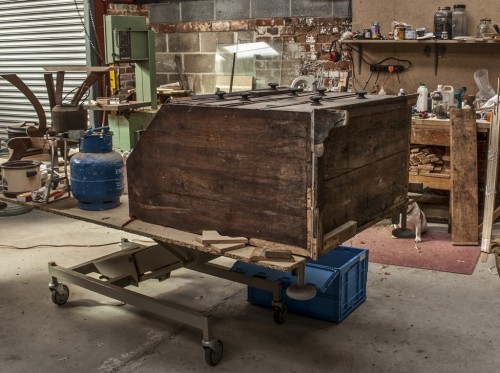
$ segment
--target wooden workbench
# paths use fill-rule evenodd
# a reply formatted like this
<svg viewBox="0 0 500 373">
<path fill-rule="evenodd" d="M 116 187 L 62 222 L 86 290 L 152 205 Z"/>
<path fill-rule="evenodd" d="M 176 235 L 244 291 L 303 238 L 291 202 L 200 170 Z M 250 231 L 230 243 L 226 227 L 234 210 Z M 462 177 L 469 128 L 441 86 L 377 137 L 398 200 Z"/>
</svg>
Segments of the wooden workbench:
<svg viewBox="0 0 500 373">
<path fill-rule="evenodd" d="M 478 178 L 478 154 L 477 138 L 474 134 L 482 133 L 487 134 L 490 127 L 487 121 L 474 121 L 474 112 L 463 110 L 453 112 L 461 118 L 454 117 L 453 120 L 461 120 L 460 124 L 454 122 L 450 119 L 412 119 L 411 132 L 411 144 L 438 146 L 448 147 L 451 161 L 451 171 L 449 175 L 428 173 L 424 175 L 409 175 L 409 183 L 421 183 L 430 188 L 450 191 L 450 203 L 449 214 L 452 237 L 452 242 L 459 245 L 476 244 L 478 239 L 477 232 L 479 203 Z"/>
<path fill-rule="evenodd" d="M 457 150 L 451 145 L 450 124 L 450 119 L 440 119 L 432 118 L 426 119 L 412 118 L 411 129 L 411 144 L 428 145 L 442 146 L 450 148 L 450 153 Z M 426 186 L 432 189 L 447 190 L 451 190 L 451 177 L 447 178 L 417 175 L 410 175 L 409 178 L 410 183 L 422 183 Z M 482 120 L 477 120 L 477 133 L 488 133 L 490 127 L 489 122 Z"/>
</svg>

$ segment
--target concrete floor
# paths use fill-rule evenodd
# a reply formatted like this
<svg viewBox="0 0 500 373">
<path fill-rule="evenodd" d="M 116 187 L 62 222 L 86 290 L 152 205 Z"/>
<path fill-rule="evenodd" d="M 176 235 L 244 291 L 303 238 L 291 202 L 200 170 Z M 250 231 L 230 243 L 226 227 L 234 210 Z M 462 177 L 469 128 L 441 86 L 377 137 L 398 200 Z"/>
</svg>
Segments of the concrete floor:
<svg viewBox="0 0 500 373">
<path fill-rule="evenodd" d="M 70 297 L 66 306 L 58 307 L 52 303 L 47 285 L 49 281 L 47 263 L 52 260 L 63 266 L 71 266 L 117 250 L 117 246 L 91 247 L 93 245 L 119 241 L 123 236 L 135 241 L 144 239 L 107 228 L 34 210 L 24 215 L 0 218 L 0 245 L 21 247 L 45 243 L 54 245 L 83 244 L 90 247 L 46 247 L 27 249 L 0 248 L 0 373 L 23 372 L 148 372 L 285 372 L 495 372 L 500 367 L 498 320 L 500 278 L 489 270 L 495 263 L 491 254 L 487 263 L 479 262 L 473 275 L 461 275 L 370 263 L 367 287 L 368 299 L 340 325 L 291 314 L 282 326 L 273 322 L 272 310 L 247 303 L 245 286 L 186 270 L 178 270 L 166 282 L 147 281 L 141 289 L 143 293 L 192 305 L 201 310 L 210 310 L 213 317 L 215 335 L 224 342 L 224 357 L 216 368 L 206 365 L 199 332 L 70 284 Z"/>
</svg>

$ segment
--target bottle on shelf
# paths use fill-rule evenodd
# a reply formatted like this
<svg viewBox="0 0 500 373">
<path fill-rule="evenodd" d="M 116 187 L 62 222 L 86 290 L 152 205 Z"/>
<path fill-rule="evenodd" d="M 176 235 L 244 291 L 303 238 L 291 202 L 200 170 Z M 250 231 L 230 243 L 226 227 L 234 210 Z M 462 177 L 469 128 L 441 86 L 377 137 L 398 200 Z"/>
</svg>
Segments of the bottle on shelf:
<svg viewBox="0 0 500 373">
<path fill-rule="evenodd" d="M 452 38 L 463 36 L 467 36 L 467 27 L 466 4 L 457 4 L 453 6 L 454 8 L 452 14 Z"/>
<path fill-rule="evenodd" d="M 420 83 L 420 85 L 418 89 L 417 90 L 418 95 L 417 102 L 416 106 L 417 112 L 427 112 L 428 110 L 428 88 L 426 87 L 424 83 Z"/>
<path fill-rule="evenodd" d="M 443 38 L 443 35 L 452 35 L 452 14 L 450 6 L 440 6 L 437 11 L 434 15 L 434 36 L 437 38 Z"/>
</svg>

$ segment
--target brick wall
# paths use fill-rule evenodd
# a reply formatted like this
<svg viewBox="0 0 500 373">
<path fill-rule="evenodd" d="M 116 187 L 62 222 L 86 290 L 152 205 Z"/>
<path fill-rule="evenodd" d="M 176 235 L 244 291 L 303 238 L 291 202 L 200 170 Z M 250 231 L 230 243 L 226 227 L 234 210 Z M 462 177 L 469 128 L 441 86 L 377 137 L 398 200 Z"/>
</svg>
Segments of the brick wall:
<svg viewBox="0 0 500 373">
<path fill-rule="evenodd" d="M 198 1 L 152 1 L 148 4 L 124 4 L 112 3 L 108 4 L 108 14 L 141 15 L 148 17 L 149 27 L 156 32 L 157 84 L 163 84 L 179 81 L 178 67 L 175 60 L 177 54 L 180 59 L 180 68 L 184 73 L 191 88 L 198 94 L 211 93 L 215 90 L 217 76 L 231 74 L 232 56 L 219 53 L 224 45 L 253 42 L 265 42 L 279 54 L 273 56 L 260 54 L 250 61 L 246 59 L 237 59 L 235 67 L 235 75 L 251 75 L 255 77 L 254 84 L 256 88 L 266 87 L 270 81 L 289 86 L 298 75 L 314 75 L 318 78 L 322 76 L 322 85 L 330 86 L 336 85 L 340 70 L 350 70 L 350 65 L 346 59 L 336 63 L 328 61 L 328 51 L 333 40 L 346 31 L 351 21 L 350 0 L 344 0 L 204 0 Z"/>
</svg>

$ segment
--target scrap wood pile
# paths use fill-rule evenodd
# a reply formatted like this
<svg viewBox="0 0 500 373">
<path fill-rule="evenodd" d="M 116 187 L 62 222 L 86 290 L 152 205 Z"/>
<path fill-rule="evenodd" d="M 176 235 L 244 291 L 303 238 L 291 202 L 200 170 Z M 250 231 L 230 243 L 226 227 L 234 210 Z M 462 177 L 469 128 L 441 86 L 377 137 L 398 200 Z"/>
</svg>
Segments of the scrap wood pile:
<svg viewBox="0 0 500 373">
<path fill-rule="evenodd" d="M 427 147 L 413 146 L 410 151 L 409 168 L 409 175 L 415 175 L 430 176 L 437 177 L 450 178 L 451 174 L 450 163 L 450 156 L 447 149 L 446 151 L 441 147 Z"/>
</svg>

